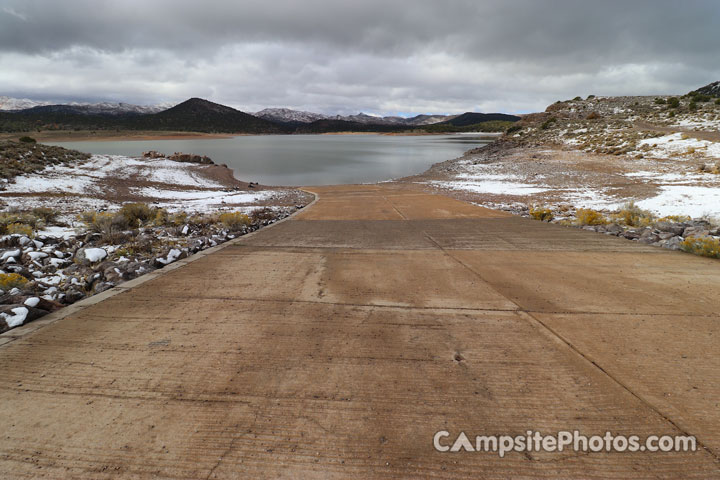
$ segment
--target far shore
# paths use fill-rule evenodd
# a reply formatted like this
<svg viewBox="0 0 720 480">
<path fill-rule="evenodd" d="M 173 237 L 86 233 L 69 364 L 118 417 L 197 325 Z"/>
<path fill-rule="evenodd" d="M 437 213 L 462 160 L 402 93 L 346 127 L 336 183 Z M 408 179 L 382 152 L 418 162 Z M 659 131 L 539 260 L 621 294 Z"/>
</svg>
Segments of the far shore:
<svg viewBox="0 0 720 480">
<path fill-rule="evenodd" d="M 13 140 L 17 141 L 20 137 L 29 136 L 40 142 L 53 142 L 118 141 L 146 141 L 169 140 L 206 139 L 225 139 L 240 136 L 257 135 L 245 133 L 215 133 L 193 132 L 149 131 L 124 131 L 52 131 L 28 132 L 0 133 L 0 140 Z M 417 136 L 450 135 L 455 132 L 441 133 L 415 132 L 361 132 L 345 131 L 343 132 L 330 132 L 315 134 L 308 133 L 302 135 L 373 135 L 396 136 Z M 462 132 L 468 134 L 494 136 L 499 134 L 487 132 Z M 268 134 L 256 134 L 260 135 L 270 135 Z"/>
<path fill-rule="evenodd" d="M 143 141 L 166 140 L 205 139 L 211 139 L 230 138 L 246 134 L 215 134 L 199 132 L 129 131 L 43 131 L 41 132 L 0 133 L 0 140 L 17 140 L 21 137 L 25 136 L 29 136 L 41 142 L 64 142 L 87 141 Z"/>
</svg>

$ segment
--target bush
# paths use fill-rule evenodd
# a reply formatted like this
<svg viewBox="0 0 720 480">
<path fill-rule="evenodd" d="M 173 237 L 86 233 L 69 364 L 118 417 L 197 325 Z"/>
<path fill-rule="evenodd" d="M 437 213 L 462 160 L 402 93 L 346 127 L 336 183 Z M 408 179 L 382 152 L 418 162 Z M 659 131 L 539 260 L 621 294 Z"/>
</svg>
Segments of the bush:
<svg viewBox="0 0 720 480">
<path fill-rule="evenodd" d="M 613 220 L 618 223 L 633 227 L 650 226 L 656 221 L 656 218 L 650 211 L 644 210 L 637 206 L 631 201 L 624 206 L 622 210 L 613 215 Z"/>
<path fill-rule="evenodd" d="M 718 105 L 720 105 L 720 98 L 719 98 L 715 100 L 715 104 Z"/>
<path fill-rule="evenodd" d="M 19 233 L 18 228 L 24 234 L 27 229 L 19 226 L 22 225 L 29 227 L 31 233 L 36 228 L 39 222 L 38 218 L 32 214 L 28 213 L 4 212 L 0 214 L 0 234 Z M 12 229 L 16 231 L 11 233 L 11 225 L 15 225 Z"/>
<path fill-rule="evenodd" d="M 276 218 L 276 213 L 271 208 L 265 207 L 264 208 L 253 210 L 251 213 L 251 220 L 254 222 L 261 222 L 267 220 L 271 220 Z"/>
<path fill-rule="evenodd" d="M 226 227 L 232 231 L 237 230 L 244 226 L 247 226 L 251 224 L 251 220 L 249 216 L 243 213 L 239 212 L 229 212 L 219 215 L 219 221 L 223 223 Z"/>
<path fill-rule="evenodd" d="M 33 138 L 28 136 L 24 136 L 17 139 L 22 143 L 35 144 L 36 142 L 37 141 Z"/>
<path fill-rule="evenodd" d="M 720 258 L 720 240 L 710 237 L 693 237 L 691 236 L 684 240 L 680 245 L 680 247 L 683 251 L 694 254 L 714 258 Z"/>
<path fill-rule="evenodd" d="M 521 130 L 522 128 L 522 126 L 516 124 L 509 127 L 505 130 L 505 133 L 508 134 L 516 132 Z"/>
<path fill-rule="evenodd" d="M 553 219 L 553 215 L 552 211 L 548 208 L 532 207 L 529 212 L 532 218 L 541 221 L 550 221 Z"/>
<path fill-rule="evenodd" d="M 4 273 L 0 275 L 0 289 L 6 291 L 10 290 L 14 288 L 21 288 L 28 283 L 27 279 L 21 275 L 17 273 Z"/>
<path fill-rule="evenodd" d="M 16 234 L 28 236 L 33 236 L 34 228 L 30 225 L 22 223 L 13 223 L 8 225 L 6 229 L 7 234 Z"/>
<path fill-rule="evenodd" d="M 605 217 L 601 213 L 591 209 L 578 209 L 576 213 L 576 223 L 581 226 L 590 225 L 590 226 L 607 224 L 608 223 Z"/>
<path fill-rule="evenodd" d="M 667 102 L 665 99 L 661 98 L 655 98 L 654 101 L 655 104 L 662 105 L 666 104 Z"/>
<path fill-rule="evenodd" d="M 578 96 L 574 97 L 573 101 L 582 101 L 582 97 L 581 96 Z"/>
<path fill-rule="evenodd" d="M 697 109 L 697 104 L 694 100 L 690 102 L 688 107 L 690 111 L 696 111 Z"/>
<path fill-rule="evenodd" d="M 129 223 L 126 217 L 120 213 L 98 212 L 82 212 L 79 217 L 86 225 L 89 231 L 100 234 L 104 242 L 109 243 L 121 243 L 128 238 L 123 232 L 129 228 Z"/>
<path fill-rule="evenodd" d="M 55 220 L 59 213 L 59 212 L 55 210 L 48 207 L 36 207 L 31 210 L 32 215 L 33 215 L 39 219 L 41 219 L 46 223 L 50 223 Z"/>
<path fill-rule="evenodd" d="M 588 95 L 587 100 L 590 100 L 596 98 L 596 96 L 591 94 L 592 95 Z"/>
<path fill-rule="evenodd" d="M 557 122 L 557 118 L 553 117 L 551 117 L 542 123 L 540 128 L 543 130 L 547 130 L 551 125 Z"/>
<path fill-rule="evenodd" d="M 139 226 L 155 218 L 156 213 L 154 212 L 152 208 L 145 204 L 141 203 L 132 203 L 123 205 L 119 212 L 127 221 L 129 225 L 135 226 Z"/>
<path fill-rule="evenodd" d="M 669 97 L 667 100 L 667 104 L 668 104 L 670 108 L 678 108 L 680 104 L 680 102 L 679 98 L 675 97 Z"/>
</svg>

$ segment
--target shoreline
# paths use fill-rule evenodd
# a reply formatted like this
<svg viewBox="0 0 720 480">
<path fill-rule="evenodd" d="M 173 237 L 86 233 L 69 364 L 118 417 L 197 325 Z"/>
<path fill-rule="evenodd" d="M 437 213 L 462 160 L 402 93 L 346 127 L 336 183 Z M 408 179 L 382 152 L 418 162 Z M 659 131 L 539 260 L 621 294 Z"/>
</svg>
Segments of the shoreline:
<svg viewBox="0 0 720 480">
<path fill-rule="evenodd" d="M 367 135 L 390 136 L 437 136 L 460 135 L 475 135 L 486 136 L 494 138 L 501 136 L 494 132 L 466 132 L 460 133 L 456 132 L 438 133 L 416 132 L 381 132 L 377 131 L 359 132 L 348 131 L 340 132 L 309 133 L 295 134 L 265 134 L 231 133 L 178 132 L 140 131 L 136 132 L 128 131 L 110 132 L 82 131 L 45 131 L 41 132 L 26 132 L 0 133 L 0 140 L 10 140 L 15 141 L 24 136 L 30 136 L 41 143 L 90 142 L 115 141 L 147 141 L 201 139 L 227 139 L 242 136 L 256 136 L 279 135 L 285 136 L 300 135 L 327 136 L 350 136 Z"/>
<path fill-rule="evenodd" d="M 247 134 L 220 134 L 197 132 L 140 132 L 134 133 L 128 131 L 95 133 L 88 131 L 79 131 L 75 132 L 61 131 L 55 132 L 39 132 L 35 133 L 29 132 L 0 134 L 0 140 L 12 140 L 16 141 L 23 136 L 30 136 L 40 142 L 55 142 L 98 141 L 143 141 L 166 140 L 201 139 L 224 139 L 249 135 Z"/>
</svg>

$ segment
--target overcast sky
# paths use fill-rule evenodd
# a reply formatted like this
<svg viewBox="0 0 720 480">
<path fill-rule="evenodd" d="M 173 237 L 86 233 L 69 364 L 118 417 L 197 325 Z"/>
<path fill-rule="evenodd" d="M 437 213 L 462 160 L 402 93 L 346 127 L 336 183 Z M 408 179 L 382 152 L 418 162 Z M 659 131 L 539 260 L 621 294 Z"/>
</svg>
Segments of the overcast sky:
<svg viewBox="0 0 720 480">
<path fill-rule="evenodd" d="M 326 113 L 453 113 L 469 111 L 538 112 L 554 101 L 581 95 L 642 95 L 683 93 L 720 78 L 720 0 L 589 0 L 456 0 L 312 0 L 204 1 L 0 0 L 0 94 L 41 100 L 112 101 L 147 104 L 183 101 L 190 97 L 201 97 L 248 111 L 280 106 Z"/>
</svg>

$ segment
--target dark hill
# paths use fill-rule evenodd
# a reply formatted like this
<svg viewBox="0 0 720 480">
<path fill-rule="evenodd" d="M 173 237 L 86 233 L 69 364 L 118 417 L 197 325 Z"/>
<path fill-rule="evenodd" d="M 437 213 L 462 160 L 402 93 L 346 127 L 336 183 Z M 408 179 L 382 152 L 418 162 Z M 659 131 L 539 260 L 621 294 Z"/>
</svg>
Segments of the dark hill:
<svg viewBox="0 0 720 480">
<path fill-rule="evenodd" d="M 152 114 L 127 113 L 114 115 L 77 113 L 75 109 L 58 106 L 37 107 L 16 112 L 0 112 L 0 131 L 65 130 L 141 130 L 215 132 L 228 133 L 288 133 L 292 131 L 290 127 L 276 124 L 229 107 L 197 98 L 193 98 L 166 110 Z"/>
<path fill-rule="evenodd" d="M 296 133 L 315 133 L 338 132 L 394 132 L 406 130 L 411 127 L 403 125 L 381 124 L 375 124 L 354 122 L 342 120 L 322 119 L 308 124 L 302 125 L 297 128 Z"/>
<path fill-rule="evenodd" d="M 696 90 L 697 93 L 704 95 L 708 95 L 714 97 L 720 97 L 720 81 L 716 81 Z"/>
<path fill-rule="evenodd" d="M 220 104 L 197 98 L 192 98 L 167 110 L 154 114 L 138 116 L 124 120 L 131 129 L 163 130 L 240 133 L 282 133 L 288 131 L 285 127 Z"/>
<path fill-rule="evenodd" d="M 440 122 L 440 125 L 444 124 L 448 124 L 459 127 L 477 124 L 490 121 L 508 121 L 515 122 L 521 119 L 517 116 L 499 113 L 490 113 L 490 114 L 470 112 L 465 113 L 445 122 Z"/>
</svg>

